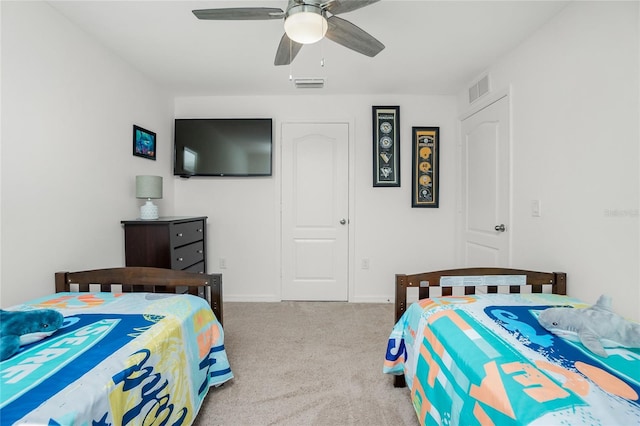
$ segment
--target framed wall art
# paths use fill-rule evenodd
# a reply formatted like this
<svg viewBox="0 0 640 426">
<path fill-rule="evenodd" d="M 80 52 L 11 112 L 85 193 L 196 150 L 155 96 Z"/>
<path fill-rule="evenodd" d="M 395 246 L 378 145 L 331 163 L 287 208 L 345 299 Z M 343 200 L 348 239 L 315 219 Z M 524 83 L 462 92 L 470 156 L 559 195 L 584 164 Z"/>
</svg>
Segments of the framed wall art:
<svg viewBox="0 0 640 426">
<path fill-rule="evenodd" d="M 430 207 L 437 208 L 439 204 L 439 127 L 412 127 L 413 152 L 412 175 L 412 207 Z"/>
<path fill-rule="evenodd" d="M 150 131 L 142 128 L 134 124 L 133 129 L 133 155 L 143 157 L 149 159 L 156 160 L 156 133 Z"/>
<path fill-rule="evenodd" d="M 400 187 L 400 113 L 399 106 L 372 106 L 373 136 L 373 187 Z"/>
</svg>

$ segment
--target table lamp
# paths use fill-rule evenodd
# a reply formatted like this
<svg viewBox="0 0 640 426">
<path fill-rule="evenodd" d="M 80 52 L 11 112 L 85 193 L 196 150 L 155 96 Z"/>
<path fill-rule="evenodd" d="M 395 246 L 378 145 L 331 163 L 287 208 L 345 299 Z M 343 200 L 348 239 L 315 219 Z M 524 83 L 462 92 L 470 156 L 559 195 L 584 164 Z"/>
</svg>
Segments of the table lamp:
<svg viewBox="0 0 640 426">
<path fill-rule="evenodd" d="M 140 219 L 145 220 L 149 220 L 158 219 L 158 206 L 153 204 L 152 199 L 162 199 L 162 176 L 155 176 L 141 175 L 136 177 L 136 198 L 141 199 L 147 199 L 146 203 L 140 207 Z"/>
</svg>

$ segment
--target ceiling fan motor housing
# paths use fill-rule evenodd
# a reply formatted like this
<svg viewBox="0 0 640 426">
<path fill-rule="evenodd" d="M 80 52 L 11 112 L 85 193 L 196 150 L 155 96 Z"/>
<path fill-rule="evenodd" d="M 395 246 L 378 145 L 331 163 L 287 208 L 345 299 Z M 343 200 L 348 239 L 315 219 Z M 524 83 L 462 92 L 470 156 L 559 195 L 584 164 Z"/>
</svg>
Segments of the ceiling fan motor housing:
<svg viewBox="0 0 640 426">
<path fill-rule="evenodd" d="M 303 4 L 294 6 L 288 9 L 285 15 L 284 29 L 288 37 L 294 41 L 303 44 L 312 44 L 322 39 L 326 34 L 328 27 L 324 11 L 316 5 Z"/>
</svg>

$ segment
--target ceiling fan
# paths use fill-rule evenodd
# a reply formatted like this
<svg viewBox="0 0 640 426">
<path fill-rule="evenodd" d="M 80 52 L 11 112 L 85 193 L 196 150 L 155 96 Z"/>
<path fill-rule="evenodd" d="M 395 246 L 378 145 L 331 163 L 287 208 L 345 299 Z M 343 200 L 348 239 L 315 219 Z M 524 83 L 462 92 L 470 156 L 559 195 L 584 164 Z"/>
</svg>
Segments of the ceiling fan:
<svg viewBox="0 0 640 426">
<path fill-rule="evenodd" d="M 289 0 L 286 11 L 278 8 L 250 7 L 193 10 L 194 15 L 200 20 L 259 20 L 284 19 L 285 34 L 281 38 L 274 61 L 274 65 L 289 65 L 296 56 L 304 44 L 314 43 L 325 37 L 345 47 L 370 57 L 375 56 L 386 47 L 372 36 L 352 23 L 335 15 L 353 11 L 377 2 L 380 0 Z"/>
</svg>

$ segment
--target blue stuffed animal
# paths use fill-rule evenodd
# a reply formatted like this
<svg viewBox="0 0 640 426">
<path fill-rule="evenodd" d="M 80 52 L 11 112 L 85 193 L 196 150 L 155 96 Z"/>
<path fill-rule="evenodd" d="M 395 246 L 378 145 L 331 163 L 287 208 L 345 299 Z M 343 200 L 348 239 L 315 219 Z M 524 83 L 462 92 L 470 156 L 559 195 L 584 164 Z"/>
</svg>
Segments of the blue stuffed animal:
<svg viewBox="0 0 640 426">
<path fill-rule="evenodd" d="M 64 318 L 62 314 L 55 310 L 49 309 L 39 309 L 41 310 L 21 311 L 12 311 L 0 310 L 0 362 L 9 358 L 19 351 L 20 346 L 35 342 L 51 335 L 62 326 Z"/>
</svg>

